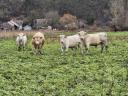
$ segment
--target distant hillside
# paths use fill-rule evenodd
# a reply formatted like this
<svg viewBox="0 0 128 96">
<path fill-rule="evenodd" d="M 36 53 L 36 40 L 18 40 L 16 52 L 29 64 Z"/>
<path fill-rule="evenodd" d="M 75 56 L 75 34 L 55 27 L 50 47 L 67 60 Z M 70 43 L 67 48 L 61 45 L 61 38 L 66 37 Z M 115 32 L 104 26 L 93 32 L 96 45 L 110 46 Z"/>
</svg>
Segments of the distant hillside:
<svg viewBox="0 0 128 96">
<path fill-rule="evenodd" d="M 128 26 L 128 11 L 127 13 L 128 7 L 128 0 L 0 0 L 0 21 L 4 21 L 9 20 L 14 17 L 18 17 L 22 16 L 26 19 L 24 20 L 30 21 L 36 18 L 42 18 L 46 17 L 46 14 L 51 11 L 57 11 L 61 17 L 64 13 L 69 13 L 75 16 L 79 19 L 82 19 L 87 21 L 88 22 L 92 22 L 92 23 L 96 20 L 106 24 L 110 21 L 112 21 L 112 25 L 115 25 L 116 28 L 127 28 Z M 125 24 L 121 24 L 122 21 Z"/>
</svg>

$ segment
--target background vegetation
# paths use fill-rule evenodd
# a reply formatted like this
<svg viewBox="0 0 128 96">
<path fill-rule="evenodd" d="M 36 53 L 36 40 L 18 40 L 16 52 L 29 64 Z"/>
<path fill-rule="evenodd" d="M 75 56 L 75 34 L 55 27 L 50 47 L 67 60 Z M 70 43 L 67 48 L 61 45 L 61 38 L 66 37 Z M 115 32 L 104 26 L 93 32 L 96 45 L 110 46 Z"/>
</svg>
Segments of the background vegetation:
<svg viewBox="0 0 128 96">
<path fill-rule="evenodd" d="M 128 1 L 126 0 L 0 0 L 0 21 L 4 21 L 9 20 L 14 17 L 24 17 L 26 21 L 32 21 L 33 19 L 40 18 L 45 18 L 46 16 L 46 14 L 52 13 L 51 11 L 55 12 L 55 11 L 61 16 L 65 13 L 69 13 L 75 16 L 77 16 L 78 19 L 82 19 L 86 21 L 90 24 L 91 24 L 96 20 L 102 22 L 102 24 L 109 25 L 109 27 L 112 23 L 112 27 L 113 26 L 119 30 L 120 29 L 127 29 L 128 27 L 128 5 Z M 55 16 L 53 13 L 53 17 Z"/>
</svg>

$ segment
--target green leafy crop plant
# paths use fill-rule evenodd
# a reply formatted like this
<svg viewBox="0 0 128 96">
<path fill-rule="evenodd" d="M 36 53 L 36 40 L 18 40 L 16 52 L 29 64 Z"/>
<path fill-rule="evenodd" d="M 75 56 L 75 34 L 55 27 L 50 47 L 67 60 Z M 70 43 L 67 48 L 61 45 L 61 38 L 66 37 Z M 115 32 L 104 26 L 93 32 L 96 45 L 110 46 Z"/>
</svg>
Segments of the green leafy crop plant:
<svg viewBox="0 0 128 96">
<path fill-rule="evenodd" d="M 14 39 L 8 39 L 0 40 L 0 96 L 127 96 L 128 94 L 128 38 L 128 33 L 126 32 L 118 32 L 116 33 L 110 32 L 108 33 L 109 43 L 109 47 L 108 52 L 100 54 L 100 47 L 97 48 L 93 47 L 90 48 L 90 53 L 88 54 L 81 55 L 80 51 L 78 49 L 75 53 L 71 50 L 70 50 L 66 53 L 62 55 L 60 51 L 60 46 L 58 40 L 52 41 L 47 42 L 43 48 L 42 50 L 44 51 L 44 55 L 33 55 L 31 54 L 32 50 L 30 42 L 25 50 L 26 51 L 17 51 L 17 47 Z"/>
</svg>

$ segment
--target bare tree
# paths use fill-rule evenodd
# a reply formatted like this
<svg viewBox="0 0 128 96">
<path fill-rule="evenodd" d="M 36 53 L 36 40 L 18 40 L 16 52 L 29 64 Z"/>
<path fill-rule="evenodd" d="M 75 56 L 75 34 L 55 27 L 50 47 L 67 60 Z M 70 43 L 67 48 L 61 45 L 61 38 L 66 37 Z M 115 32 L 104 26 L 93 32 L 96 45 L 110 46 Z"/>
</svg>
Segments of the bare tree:
<svg viewBox="0 0 128 96">
<path fill-rule="evenodd" d="M 128 20 L 127 22 L 128 18 L 128 11 L 127 13 L 128 9 L 127 7 L 128 5 L 128 1 L 126 0 L 112 0 L 110 1 L 111 5 L 110 9 L 111 11 L 112 17 L 112 21 L 113 25 L 117 28 L 121 28 L 122 29 L 126 27 L 128 27 Z"/>
</svg>

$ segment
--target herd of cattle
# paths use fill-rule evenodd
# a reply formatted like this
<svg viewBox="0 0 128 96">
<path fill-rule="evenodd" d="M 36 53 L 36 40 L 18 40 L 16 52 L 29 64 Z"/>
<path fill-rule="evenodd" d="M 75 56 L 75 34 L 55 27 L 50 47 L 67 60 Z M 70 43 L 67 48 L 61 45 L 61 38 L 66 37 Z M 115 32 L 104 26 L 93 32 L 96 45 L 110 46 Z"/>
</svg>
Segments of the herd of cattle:
<svg viewBox="0 0 128 96">
<path fill-rule="evenodd" d="M 64 52 L 68 51 L 69 48 L 73 49 L 77 49 L 80 48 L 81 50 L 81 52 L 83 55 L 85 48 L 87 53 L 88 51 L 90 46 L 95 46 L 96 48 L 99 44 L 101 47 L 101 51 L 102 53 L 104 49 L 105 50 L 107 51 L 108 46 L 108 42 L 107 33 L 105 32 L 101 32 L 93 34 L 88 34 L 87 32 L 81 31 L 79 32 L 77 33 L 79 34 L 72 35 L 70 36 L 60 35 L 60 41 L 61 51 Z M 39 32 L 37 32 L 32 38 L 32 45 L 34 49 L 35 50 L 33 50 L 35 54 L 42 54 L 41 50 L 45 42 L 45 38 L 43 33 Z M 18 50 L 24 49 L 27 43 L 27 38 L 26 34 L 22 33 L 19 33 L 16 39 L 16 42 L 18 46 Z"/>
</svg>

